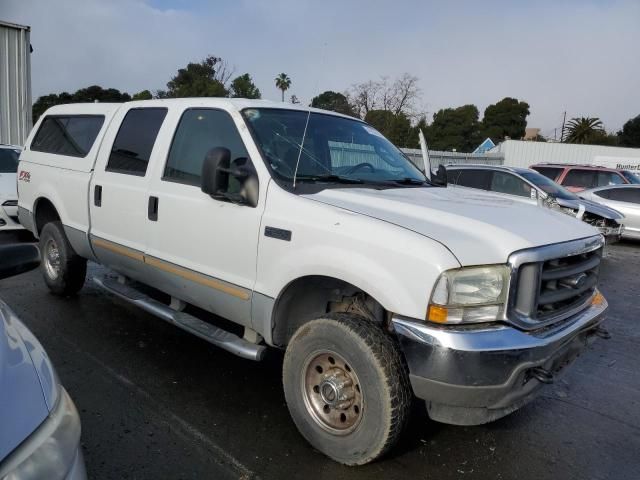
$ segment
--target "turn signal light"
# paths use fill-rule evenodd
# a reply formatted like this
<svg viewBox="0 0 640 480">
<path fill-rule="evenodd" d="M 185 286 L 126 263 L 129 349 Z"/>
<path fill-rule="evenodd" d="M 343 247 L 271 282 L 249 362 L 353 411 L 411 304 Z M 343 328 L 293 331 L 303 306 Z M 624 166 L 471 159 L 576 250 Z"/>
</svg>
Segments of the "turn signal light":
<svg viewBox="0 0 640 480">
<path fill-rule="evenodd" d="M 447 321 L 448 311 L 446 307 L 441 306 L 431 304 L 433 305 L 429 305 L 427 319 L 432 322 L 439 323 L 446 323 Z"/>
</svg>

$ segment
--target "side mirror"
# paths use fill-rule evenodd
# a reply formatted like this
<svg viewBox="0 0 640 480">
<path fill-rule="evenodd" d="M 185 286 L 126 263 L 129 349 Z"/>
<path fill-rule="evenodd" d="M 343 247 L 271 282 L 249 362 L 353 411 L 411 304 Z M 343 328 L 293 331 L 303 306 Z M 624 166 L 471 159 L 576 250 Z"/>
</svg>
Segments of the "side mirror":
<svg viewBox="0 0 640 480">
<path fill-rule="evenodd" d="M 40 263 L 40 256 L 38 248 L 34 245 L 30 244 L 19 244 L 0 247 L 0 279 L 11 277 L 34 269 L 38 267 Z"/>
<path fill-rule="evenodd" d="M 447 187 L 448 184 L 446 167 L 444 165 L 440 165 L 437 170 L 436 174 L 432 176 L 431 181 L 434 185 L 443 187 Z"/>
<path fill-rule="evenodd" d="M 230 150 L 222 147 L 217 147 L 208 151 L 205 157 L 202 168 L 201 177 L 201 191 L 214 197 L 227 191 L 229 182 Z"/>
<path fill-rule="evenodd" d="M 231 154 L 228 148 L 220 147 L 216 147 L 208 152 L 203 163 L 201 179 L 201 190 L 213 198 L 222 199 L 235 203 L 256 207 L 258 202 L 258 182 L 256 173 L 249 161 L 248 163 L 252 168 L 246 165 L 248 159 L 243 159 L 245 164 L 230 166 L 230 160 Z M 230 176 L 238 180 L 242 187 L 238 193 L 233 193 L 229 192 L 230 186 Z M 237 159 L 234 164 L 239 160 L 241 159 Z"/>
</svg>

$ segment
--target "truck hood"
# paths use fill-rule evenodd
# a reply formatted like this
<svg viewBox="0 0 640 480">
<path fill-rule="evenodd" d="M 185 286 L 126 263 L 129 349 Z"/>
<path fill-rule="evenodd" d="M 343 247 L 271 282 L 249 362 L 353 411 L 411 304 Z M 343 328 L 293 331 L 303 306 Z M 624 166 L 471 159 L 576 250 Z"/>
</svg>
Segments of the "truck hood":
<svg viewBox="0 0 640 480">
<path fill-rule="evenodd" d="M 375 190 L 377 189 L 354 188 L 326 189 L 304 197 L 394 224 L 438 241 L 451 251 L 463 266 L 494 263 L 505 263 L 512 252 L 523 249 L 598 235 L 599 231 L 585 223 L 561 213 L 478 191 L 458 189 L 428 187 Z M 365 233 L 374 235 L 373 231 Z"/>
<path fill-rule="evenodd" d="M 0 301 L 0 437 L 0 462 L 33 432 L 48 416 L 50 409 L 47 404 L 46 397 L 40 377 L 41 373 L 49 370 L 51 375 L 56 377 L 47 359 L 45 364 L 36 365 L 33 358 L 40 358 L 37 351 L 42 349 L 38 343 L 34 344 L 30 340 L 25 340 L 20 332 L 27 329 L 19 321 L 7 305 Z"/>
</svg>

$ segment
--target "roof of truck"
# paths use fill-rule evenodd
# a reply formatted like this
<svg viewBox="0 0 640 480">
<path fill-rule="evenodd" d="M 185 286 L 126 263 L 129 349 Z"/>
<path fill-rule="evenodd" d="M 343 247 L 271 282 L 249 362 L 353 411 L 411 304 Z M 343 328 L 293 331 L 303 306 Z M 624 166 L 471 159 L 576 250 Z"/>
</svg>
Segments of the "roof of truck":
<svg viewBox="0 0 640 480">
<path fill-rule="evenodd" d="M 240 98 L 208 97 L 189 97 L 187 98 L 157 99 L 134 101 L 122 103 L 79 103 L 59 105 L 50 108 L 46 113 L 51 114 L 104 114 L 111 113 L 122 106 L 133 107 L 154 107 L 166 106 L 197 107 L 216 107 L 239 111 L 248 108 L 262 108 L 283 109 L 330 114 L 347 118 L 354 118 L 339 113 L 286 102 L 278 102 L 266 100 L 256 100 Z"/>
</svg>

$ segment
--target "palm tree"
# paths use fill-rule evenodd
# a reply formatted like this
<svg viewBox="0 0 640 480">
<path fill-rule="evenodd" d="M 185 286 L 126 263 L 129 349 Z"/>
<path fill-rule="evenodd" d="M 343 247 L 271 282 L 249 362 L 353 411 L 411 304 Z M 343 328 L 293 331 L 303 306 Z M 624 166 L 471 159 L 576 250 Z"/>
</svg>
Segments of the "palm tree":
<svg viewBox="0 0 640 480">
<path fill-rule="evenodd" d="M 284 92 L 290 88 L 291 84 L 291 80 L 286 73 L 280 73 L 275 79 L 275 81 L 276 87 L 282 91 L 282 100 L 284 103 Z"/>
<path fill-rule="evenodd" d="M 597 134 L 604 133 L 603 123 L 599 118 L 587 117 L 572 118 L 568 123 L 566 128 L 567 132 L 564 142 L 571 143 L 583 144 L 588 142 L 590 138 Z"/>
</svg>

